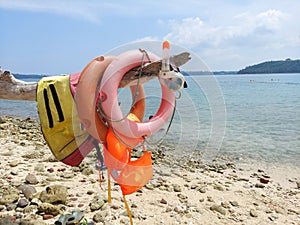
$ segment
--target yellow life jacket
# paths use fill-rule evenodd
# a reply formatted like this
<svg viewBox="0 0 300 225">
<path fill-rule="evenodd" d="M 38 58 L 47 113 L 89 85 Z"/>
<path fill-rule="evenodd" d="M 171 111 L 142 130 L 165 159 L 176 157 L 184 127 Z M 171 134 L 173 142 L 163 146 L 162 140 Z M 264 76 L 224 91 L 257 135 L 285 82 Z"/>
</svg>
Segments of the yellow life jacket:
<svg viewBox="0 0 300 225">
<path fill-rule="evenodd" d="M 72 160 L 79 155 L 74 153 L 74 151 L 78 150 L 78 147 L 91 138 L 87 132 L 82 128 L 80 120 L 78 116 L 73 97 L 70 88 L 70 76 L 54 76 L 50 77 L 44 77 L 38 82 L 37 93 L 37 106 L 41 127 L 44 137 L 52 152 L 57 159 L 62 161 L 73 153 Z M 79 164 L 83 158 L 75 162 L 65 162 L 66 164 L 73 165 Z"/>
</svg>

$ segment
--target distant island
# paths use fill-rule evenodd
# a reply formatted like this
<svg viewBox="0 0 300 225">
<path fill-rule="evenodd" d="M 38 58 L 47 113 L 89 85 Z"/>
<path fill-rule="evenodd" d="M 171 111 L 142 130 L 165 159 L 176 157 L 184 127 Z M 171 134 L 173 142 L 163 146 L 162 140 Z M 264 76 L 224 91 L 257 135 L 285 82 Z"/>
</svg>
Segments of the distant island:
<svg viewBox="0 0 300 225">
<path fill-rule="evenodd" d="M 289 59 L 284 60 L 274 61 L 270 61 L 261 63 L 251 66 L 249 66 L 244 69 L 238 71 L 237 74 L 255 74 L 274 73 L 300 73 L 300 60 L 292 60 L 288 58 Z"/>
</svg>

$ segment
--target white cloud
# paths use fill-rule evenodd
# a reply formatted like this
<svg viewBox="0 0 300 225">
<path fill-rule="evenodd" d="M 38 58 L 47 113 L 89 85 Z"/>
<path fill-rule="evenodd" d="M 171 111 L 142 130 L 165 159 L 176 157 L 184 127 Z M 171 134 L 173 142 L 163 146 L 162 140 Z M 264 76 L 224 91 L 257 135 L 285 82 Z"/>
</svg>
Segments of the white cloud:
<svg viewBox="0 0 300 225">
<path fill-rule="evenodd" d="M 288 16 L 277 10 L 268 10 L 268 11 L 252 16 L 248 13 L 241 14 L 234 17 L 233 24 L 223 25 L 225 26 L 216 25 L 205 22 L 198 17 L 190 18 L 186 18 L 179 21 L 172 20 L 168 21 L 169 26 L 171 27 L 171 31 L 164 37 L 166 38 L 180 44 L 185 44 L 191 47 L 196 46 L 200 44 L 216 46 L 220 46 L 223 42 L 231 39 L 235 39 L 239 37 L 243 37 L 251 35 L 262 34 L 266 34 L 275 32 L 281 28 L 286 17 Z"/>
<path fill-rule="evenodd" d="M 279 10 L 270 9 L 265 11 L 254 14 L 248 12 L 240 13 L 230 19 L 218 23 L 214 23 L 209 20 L 206 21 L 197 17 L 186 18 L 181 20 L 171 20 L 166 22 L 166 26 L 171 27 L 170 32 L 166 34 L 165 38 L 177 44 L 185 46 L 195 51 L 205 58 L 209 59 L 213 63 L 207 62 L 213 67 L 218 67 L 218 63 L 224 65 L 227 57 L 229 65 L 231 59 L 239 60 L 246 65 L 245 61 L 251 57 L 257 60 L 258 57 L 272 58 L 272 50 L 286 52 L 286 49 L 283 51 L 284 47 L 291 49 L 292 45 L 300 50 L 299 28 L 294 28 L 295 21 L 286 13 Z M 296 50 L 292 50 L 291 54 L 294 55 Z M 218 55 L 223 57 L 218 60 Z M 257 52 L 255 56 L 254 49 Z"/>
</svg>

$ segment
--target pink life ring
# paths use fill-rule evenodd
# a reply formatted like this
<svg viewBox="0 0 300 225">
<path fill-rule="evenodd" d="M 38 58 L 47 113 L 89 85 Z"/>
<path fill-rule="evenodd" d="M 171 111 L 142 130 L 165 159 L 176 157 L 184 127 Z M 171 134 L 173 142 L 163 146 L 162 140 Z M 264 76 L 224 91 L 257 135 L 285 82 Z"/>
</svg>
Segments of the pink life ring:
<svg viewBox="0 0 300 225">
<path fill-rule="evenodd" d="M 77 112 L 82 124 L 91 136 L 100 141 L 105 143 L 108 130 L 108 127 L 103 120 L 100 119 L 97 112 L 96 100 L 98 96 L 97 91 L 98 84 L 101 80 L 105 70 L 109 65 L 116 57 L 114 56 L 99 56 L 91 61 L 84 69 L 81 73 L 77 83 L 76 92 L 74 97 L 76 105 Z M 134 105 L 134 109 L 133 111 L 141 121 L 144 115 L 145 105 L 145 95 L 143 86 L 139 84 L 138 91 L 138 95 Z M 133 98 L 136 88 L 135 86 L 131 88 L 131 93 Z"/>
<path fill-rule="evenodd" d="M 121 54 L 114 60 L 111 63 L 107 68 L 104 73 L 101 81 L 99 90 L 100 90 L 101 107 L 105 116 L 109 118 L 107 121 L 114 130 L 129 143 L 133 139 L 150 136 L 160 130 L 165 124 L 173 112 L 175 104 L 175 92 L 166 87 L 159 79 L 162 91 L 162 97 L 159 109 L 156 113 L 150 120 L 143 122 L 135 122 L 125 118 L 118 103 L 118 87 L 121 80 L 125 73 L 131 69 L 151 61 L 157 61 L 161 58 L 148 51 L 146 55 L 142 50 L 132 50 Z"/>
</svg>

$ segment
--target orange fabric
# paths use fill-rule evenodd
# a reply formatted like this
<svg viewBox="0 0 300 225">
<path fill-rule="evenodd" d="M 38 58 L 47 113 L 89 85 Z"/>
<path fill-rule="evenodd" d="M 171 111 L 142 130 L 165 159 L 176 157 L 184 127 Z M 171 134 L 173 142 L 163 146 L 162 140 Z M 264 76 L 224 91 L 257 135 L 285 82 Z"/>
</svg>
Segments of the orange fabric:
<svg viewBox="0 0 300 225">
<path fill-rule="evenodd" d="M 127 195 L 135 192 L 141 188 L 152 178 L 153 174 L 151 152 L 145 152 L 143 156 L 138 159 L 134 161 L 130 161 L 123 169 L 120 175 L 116 180 L 119 184 L 121 188 L 123 195 Z"/>
<path fill-rule="evenodd" d="M 107 167 L 117 169 L 115 170 L 120 170 L 126 165 L 123 163 L 127 163 L 130 161 L 130 157 L 131 149 L 126 146 L 121 142 L 118 139 L 110 129 L 109 128 L 106 140 L 107 142 L 107 151 L 104 155 L 105 160 L 104 161 Z"/>
<path fill-rule="evenodd" d="M 152 178 L 153 174 L 151 154 L 152 153 L 144 151 L 144 155 L 135 161 L 131 161 L 131 149 L 124 144 L 115 136 L 113 132 L 109 128 L 106 140 L 107 142 L 107 148 L 104 147 L 104 164 L 110 169 L 110 174 L 113 178 L 120 185 L 123 195 L 127 195 L 132 193 L 138 190 L 142 187 Z M 138 122 L 141 121 L 132 113 L 128 114 L 128 119 Z"/>
</svg>

